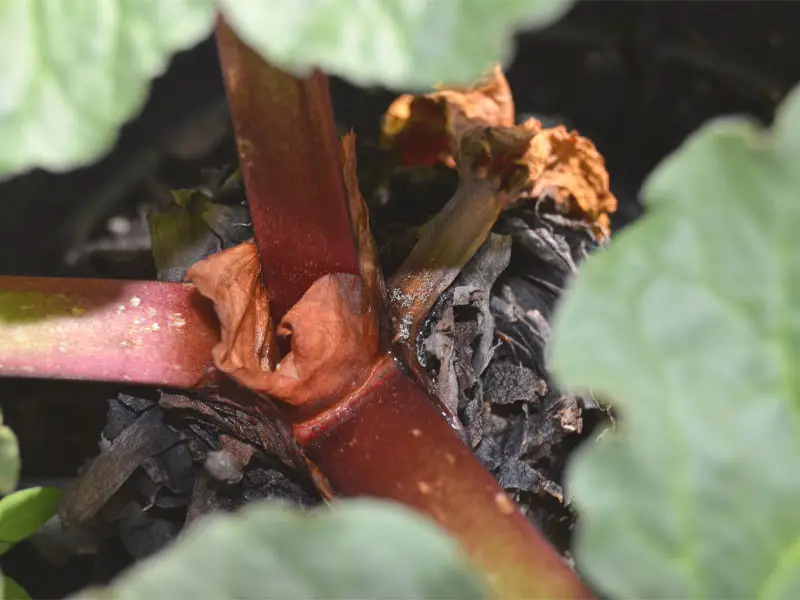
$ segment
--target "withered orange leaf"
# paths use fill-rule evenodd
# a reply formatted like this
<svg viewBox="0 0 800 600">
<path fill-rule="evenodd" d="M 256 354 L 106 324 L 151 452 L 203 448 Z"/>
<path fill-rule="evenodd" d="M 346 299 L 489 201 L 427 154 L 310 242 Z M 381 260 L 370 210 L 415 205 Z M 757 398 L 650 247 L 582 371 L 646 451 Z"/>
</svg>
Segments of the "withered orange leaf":
<svg viewBox="0 0 800 600">
<path fill-rule="evenodd" d="M 278 357 L 274 334 L 274 327 L 271 323 L 266 291 L 261 283 L 261 272 L 257 249 L 253 241 L 248 241 L 216 254 L 194 264 L 187 273 L 187 279 L 191 280 L 202 294 L 212 300 L 221 325 L 221 341 L 212 349 L 212 357 L 217 368 L 226 373 L 242 371 L 269 371 L 276 367 Z"/>
<path fill-rule="evenodd" d="M 475 127 L 464 132 L 459 142 L 458 155 L 459 173 L 461 180 L 478 177 L 491 181 L 503 195 L 503 209 L 513 206 L 530 186 L 530 169 L 528 165 L 528 158 L 533 140 L 542 131 L 540 123 L 534 118 L 520 125 L 509 127 Z"/>
<path fill-rule="evenodd" d="M 467 130 L 477 125 L 492 126 L 512 126 L 515 121 L 515 110 L 510 88 L 500 66 L 496 66 L 486 77 L 467 89 L 443 88 L 426 95 L 402 95 L 391 104 L 384 115 L 381 132 L 381 146 L 395 152 L 403 166 L 422 165 L 432 166 L 438 162 L 455 167 L 454 157 L 460 136 Z"/>
<path fill-rule="evenodd" d="M 470 165 L 473 174 L 479 174 L 497 183 L 501 190 L 517 185 L 520 177 L 527 177 L 529 184 L 522 198 L 552 197 L 563 214 L 590 226 L 599 240 L 610 236 L 609 214 L 616 211 L 617 202 L 610 190 L 609 176 L 602 156 L 590 140 L 562 126 L 544 129 L 536 118 L 515 126 L 514 104 L 510 88 L 500 68 L 496 67 L 491 74 L 467 90 L 443 89 L 424 95 L 404 95 L 397 98 L 385 113 L 382 126 L 382 145 L 396 153 L 402 166 L 442 164 L 459 168 L 463 178 L 464 164 Z M 518 195 L 508 195 L 507 199 L 519 199 Z"/>
<path fill-rule="evenodd" d="M 531 140 L 530 149 L 525 158 L 532 186 L 529 196 L 537 198 L 547 194 L 553 196 L 558 207 L 567 215 L 584 221 L 592 225 L 598 238 L 610 237 L 609 215 L 617 210 L 617 200 L 610 190 L 610 180 L 604 159 L 592 142 L 575 131 L 569 131 L 562 125 L 543 130 Z"/>
<path fill-rule="evenodd" d="M 531 119 L 515 127 L 477 127 L 465 133 L 461 140 L 459 162 L 464 168 L 469 167 L 473 173 L 494 181 L 504 190 L 523 184 L 523 193 L 508 195 L 507 207 L 520 198 L 540 198 L 546 195 L 551 196 L 562 213 L 593 227 L 597 238 L 604 239 L 610 235 L 608 214 L 617 210 L 617 200 L 610 190 L 610 179 L 602 156 L 591 141 L 574 131 L 569 131 L 562 125 L 544 130 L 536 119 Z"/>
<path fill-rule="evenodd" d="M 374 324 L 375 314 L 371 311 L 365 313 L 364 287 L 359 276 L 347 274 L 326 275 L 318 280 L 286 314 L 275 332 L 270 321 L 266 291 L 261 282 L 258 252 L 254 243 L 247 242 L 215 254 L 195 264 L 187 274 L 201 293 L 213 301 L 224 334 L 212 353 L 216 366 L 242 385 L 260 393 L 295 406 L 342 396 L 355 387 L 375 360 L 378 349 L 377 328 Z M 274 367 L 275 335 L 290 336 L 291 351 Z"/>
</svg>

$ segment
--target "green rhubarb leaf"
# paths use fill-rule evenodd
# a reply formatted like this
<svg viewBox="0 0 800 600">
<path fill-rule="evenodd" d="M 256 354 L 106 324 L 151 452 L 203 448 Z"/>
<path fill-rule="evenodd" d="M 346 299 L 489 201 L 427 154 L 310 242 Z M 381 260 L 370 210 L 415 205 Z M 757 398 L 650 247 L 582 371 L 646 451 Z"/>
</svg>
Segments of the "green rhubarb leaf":
<svg viewBox="0 0 800 600">
<path fill-rule="evenodd" d="M 212 515 L 199 522 L 167 550 L 134 566 L 105 589 L 90 589 L 78 595 L 77 599 L 142 600 L 153 598 L 236 598 L 242 600 L 349 599 L 484 598 L 484 588 L 470 569 L 458 545 L 433 524 L 402 506 L 373 500 L 351 500 L 305 513 L 289 506 L 263 502 L 250 505 L 235 514 Z"/>
<path fill-rule="evenodd" d="M 591 389 L 614 402 L 621 418 L 616 429 L 585 445 L 568 470 L 568 487 L 581 516 L 575 551 L 580 568 L 600 590 L 614 598 L 800 598 L 800 167 L 800 91 L 797 87 L 783 103 L 771 132 L 739 117 L 712 122 L 693 135 L 651 175 L 643 190 L 650 211 L 639 223 L 619 235 L 614 246 L 589 260 L 557 313 L 552 353 L 555 372 L 568 386 Z"/>
<path fill-rule="evenodd" d="M 20 469 L 20 464 L 19 453 L 16 436 L 8 427 L 3 424 L 2 414 L 0 411 L 0 495 L 10 493 L 16 487 Z"/>
<path fill-rule="evenodd" d="M 3 600 L 30 600 L 31 596 L 14 580 L 6 576 L 5 576 L 0 579 L 0 597 Z"/>
<path fill-rule="evenodd" d="M 512 35 L 516 30 L 547 26 L 560 18 L 572 4 L 570 0 L 318 0 L 218 0 L 218 4 L 242 40 L 278 66 L 302 72 L 314 66 L 362 85 L 378 84 L 401 88 L 427 88 L 437 83 L 469 83 L 497 61 L 507 62 L 511 55 L 513 42 Z"/>
<path fill-rule="evenodd" d="M 456 83 L 472 81 L 495 61 L 509 59 L 515 30 L 548 25 L 564 14 L 574 0 L 450 0 L 195 0 L 0 0 L 0 162 L 0 177 L 38 167 L 58 172 L 86 165 L 101 157 L 114 144 L 120 126 L 139 112 L 146 98 L 151 79 L 163 73 L 174 53 L 195 45 L 211 32 L 217 7 L 222 10 L 243 40 L 279 66 L 302 74 L 314 65 L 362 84 L 376 83 L 405 87 L 427 87 L 441 81 Z"/>
<path fill-rule="evenodd" d="M 0 499 L 0 556 L 17 543 L 27 538 L 55 514 L 56 507 L 61 497 L 62 493 L 59 488 L 51 487 L 33 487 L 17 491 Z"/>
<path fill-rule="evenodd" d="M 138 112 L 145 101 L 151 79 L 164 71 L 173 53 L 192 46 L 210 34 L 214 16 L 212 0 L 0 0 L 0 175 L 40 167 L 60 171 L 86 164 L 98 158 L 112 146 L 120 126 Z"/>
</svg>

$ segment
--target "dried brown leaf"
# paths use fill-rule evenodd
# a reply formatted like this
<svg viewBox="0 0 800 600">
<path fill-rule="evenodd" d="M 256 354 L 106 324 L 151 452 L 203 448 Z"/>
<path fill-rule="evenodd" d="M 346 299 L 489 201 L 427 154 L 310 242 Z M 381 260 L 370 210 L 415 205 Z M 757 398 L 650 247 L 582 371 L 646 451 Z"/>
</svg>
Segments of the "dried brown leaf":
<svg viewBox="0 0 800 600">
<path fill-rule="evenodd" d="M 546 195 L 552 196 L 560 210 L 565 214 L 591 224 L 599 238 L 610 237 L 610 226 L 609 215 L 617 210 L 617 200 L 610 190 L 610 180 L 604 159 L 592 142 L 575 131 L 569 131 L 561 125 L 556 127 L 543 130 L 532 139 L 530 148 L 525 157 L 532 188 L 528 195 L 537 198 Z"/>
<path fill-rule="evenodd" d="M 465 131 L 477 126 L 513 126 L 515 121 L 515 110 L 510 88 L 500 66 L 496 66 L 486 77 L 467 89 L 442 89 L 426 95 L 402 95 L 393 102 L 385 113 L 382 124 L 381 141 L 383 147 L 395 151 L 403 166 L 420 165 L 433 165 L 439 161 L 454 168 L 458 142 Z"/>
<path fill-rule="evenodd" d="M 492 182 L 502 196 L 502 208 L 506 209 L 515 204 L 530 186 L 530 173 L 528 156 L 534 140 L 542 130 L 541 125 L 536 119 L 531 119 L 520 125 L 505 127 L 474 127 L 464 132 L 459 141 L 458 160 L 460 177 L 462 181 L 472 178 L 480 178 Z"/>
<path fill-rule="evenodd" d="M 194 282 L 200 292 L 214 302 L 215 309 L 221 324 L 221 341 L 212 349 L 212 357 L 217 368 L 226 373 L 242 371 L 269 371 L 275 367 L 278 358 L 274 329 L 270 317 L 266 291 L 261 282 L 261 271 L 257 249 L 253 241 L 247 241 L 194 264 L 187 273 L 187 278 Z"/>
<path fill-rule="evenodd" d="M 569 131 L 562 125 L 544 130 L 536 119 L 530 119 L 524 123 L 513 127 L 476 127 L 462 135 L 458 160 L 463 174 L 465 170 L 495 182 L 501 190 L 507 190 L 506 208 L 521 199 L 549 196 L 553 198 L 559 211 L 571 218 L 585 222 L 593 227 L 599 239 L 609 237 L 609 213 L 616 212 L 617 200 L 610 190 L 610 179 L 602 156 L 591 141 L 574 131 Z M 522 185 L 522 193 L 512 193 L 512 189 Z"/>
<path fill-rule="evenodd" d="M 254 243 L 248 242 L 218 253 L 192 266 L 188 275 L 202 293 L 213 301 L 223 329 L 222 341 L 212 351 L 216 366 L 245 387 L 295 406 L 340 397 L 355 387 L 376 359 L 379 347 L 378 330 L 374 323 L 375 315 L 364 298 L 365 289 L 360 276 L 347 274 L 331 274 L 320 278 L 286 314 L 277 329 L 278 336 L 291 336 L 291 350 L 273 370 L 275 347 L 266 291 L 261 283 L 258 253 Z"/>
<path fill-rule="evenodd" d="M 617 202 L 609 187 L 609 176 L 602 156 L 590 140 L 562 126 L 544 129 L 536 118 L 515 126 L 514 104 L 510 88 L 499 66 L 490 75 L 467 90 L 442 89 L 430 94 L 416 96 L 406 95 L 398 97 L 383 116 L 382 141 L 384 147 L 394 150 L 402 166 L 442 164 L 460 168 L 462 179 L 466 172 L 487 178 L 507 193 L 518 186 L 521 180 L 528 180 L 524 194 L 506 193 L 506 208 L 520 198 L 552 197 L 562 214 L 590 225 L 600 240 L 610 236 L 609 214 L 616 211 Z"/>
</svg>

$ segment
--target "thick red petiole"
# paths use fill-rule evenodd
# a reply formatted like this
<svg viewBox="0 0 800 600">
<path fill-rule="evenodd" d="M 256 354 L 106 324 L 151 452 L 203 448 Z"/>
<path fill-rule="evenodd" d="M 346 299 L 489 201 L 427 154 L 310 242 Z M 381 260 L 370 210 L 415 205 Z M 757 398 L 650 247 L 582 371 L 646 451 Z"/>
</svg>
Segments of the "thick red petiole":
<svg viewBox="0 0 800 600">
<path fill-rule="evenodd" d="M 192 388 L 203 383 L 210 367 L 211 349 L 219 338 L 219 326 L 210 303 L 190 284 L 118 280 L 18 277 L 0 276 L 0 376 L 93 380 Z"/>
<path fill-rule="evenodd" d="M 583 585 L 550 545 L 519 511 L 514 503 L 451 428 L 418 384 L 400 371 L 391 358 L 386 358 L 361 389 L 332 409 L 308 421 L 295 424 L 295 436 L 309 457 L 326 476 L 333 488 L 344 495 L 366 495 L 399 501 L 431 517 L 456 537 L 476 565 L 481 568 L 499 598 L 593 598 L 591 592 Z"/>
<path fill-rule="evenodd" d="M 349 219 L 327 78 L 318 70 L 306 79 L 298 79 L 270 65 L 239 40 L 221 17 L 217 24 L 216 36 L 237 143 L 241 170 L 246 189 L 256 239 L 260 252 L 264 282 L 268 291 L 272 315 L 277 323 L 318 278 L 326 274 L 340 272 L 358 274 L 359 270 Z"/>
</svg>

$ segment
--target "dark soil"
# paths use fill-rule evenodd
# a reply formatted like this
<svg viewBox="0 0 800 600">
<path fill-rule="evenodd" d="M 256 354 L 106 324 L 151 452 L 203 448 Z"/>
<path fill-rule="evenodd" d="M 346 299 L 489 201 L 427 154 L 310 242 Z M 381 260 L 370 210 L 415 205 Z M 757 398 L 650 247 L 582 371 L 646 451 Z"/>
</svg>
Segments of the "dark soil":
<svg viewBox="0 0 800 600">
<path fill-rule="evenodd" d="M 746 112 L 768 124 L 777 103 L 800 77 L 800 39 L 789 34 L 800 19 L 800 5 L 793 3 L 582 2 L 561 24 L 545 32 L 520 37 L 518 55 L 508 73 L 519 114 L 569 124 L 594 141 L 606 159 L 620 207 L 612 222 L 618 231 L 644 211 L 636 195 L 647 173 L 697 127 L 713 116 Z M 476 453 L 560 549 L 567 551 L 573 520 L 560 487 L 565 459 L 603 416 L 590 398 L 561 395 L 544 370 L 542 349 L 548 333 L 547 321 L 569 272 L 567 257 L 577 264 L 591 247 L 588 236 L 548 223 L 546 205 L 540 215 L 524 208 L 504 216 L 481 252 L 435 307 L 420 344 L 420 356 L 442 384 L 449 380 L 450 400 L 465 425 Z M 254 498 L 278 496 L 308 505 L 319 500 L 312 486 L 283 460 L 262 452 L 253 456 L 239 479 L 222 484 L 200 467 L 210 451 L 219 450 L 223 418 L 231 408 L 215 404 L 215 415 L 165 408 L 157 392 L 96 384 L 1 380 L 0 397 L 4 418 L 21 439 L 24 484 L 71 481 L 99 451 L 100 436 L 113 441 L 134 427 L 147 425 L 150 446 L 139 449 L 143 462 L 84 538 L 62 543 L 83 548 L 85 555 L 74 557 L 46 540 L 46 559 L 30 544 L 22 544 L 3 559 L 3 567 L 36 597 L 60 597 L 92 581 L 104 581 L 135 558 L 148 554 L 173 537 L 186 518 L 214 507 L 231 508 Z M 95 166 L 62 176 L 37 172 L 0 184 L 0 273 L 154 279 L 157 275 L 142 210 L 148 205 L 165 206 L 167 188 L 200 186 L 202 168 L 235 164 L 214 46 L 211 41 L 177 58 L 168 74 L 157 82 L 143 115 L 127 126 L 114 152 Z M 374 211 L 373 224 L 387 272 L 402 261 L 404 230 L 424 219 L 447 199 L 453 178 L 445 172 L 422 181 L 396 176 L 388 193 L 389 203 Z M 396 94 L 381 89 L 363 90 L 334 79 L 331 83 L 338 123 L 358 133 L 364 193 L 376 199 L 370 176 L 370 144 L 376 140 L 380 116 Z M 491 357 L 480 356 L 486 337 L 496 349 Z M 567 246 L 540 239 L 542 228 Z M 494 327 L 487 332 L 480 315 L 492 315 Z M 503 235 L 511 238 L 510 255 L 500 241 Z M 495 265 L 509 263 L 498 277 Z"/>
</svg>

